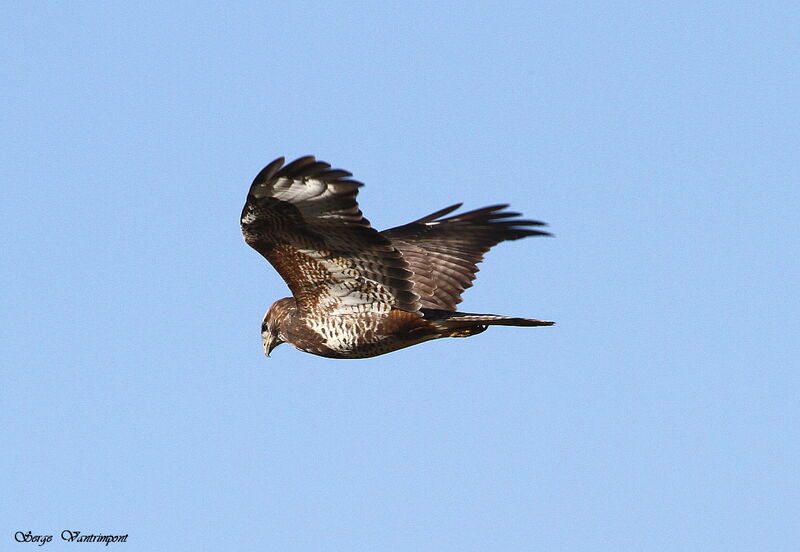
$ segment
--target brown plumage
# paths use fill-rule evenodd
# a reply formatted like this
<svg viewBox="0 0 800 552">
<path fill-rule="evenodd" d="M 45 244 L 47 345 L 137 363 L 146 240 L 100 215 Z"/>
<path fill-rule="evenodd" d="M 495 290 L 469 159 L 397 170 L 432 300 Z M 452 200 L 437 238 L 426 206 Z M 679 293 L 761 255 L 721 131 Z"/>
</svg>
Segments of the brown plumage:
<svg viewBox="0 0 800 552">
<path fill-rule="evenodd" d="M 470 336 L 484 331 L 490 325 L 523 326 L 548 326 L 554 322 L 494 315 L 455 312 L 464 290 L 471 286 L 484 254 L 499 242 L 548 233 L 538 229 L 542 222 L 518 219 L 519 213 L 504 211 L 507 205 L 496 205 L 447 217 L 462 204 L 453 205 L 410 223 L 381 232 L 376 231 L 363 216 L 355 199 L 361 183 L 348 178 L 352 175 L 306 155 L 284 166 L 284 158 L 274 160 L 257 175 L 250 189 L 240 218 L 244 239 L 277 269 L 294 296 L 276 301 L 267 312 L 262 323 L 263 346 L 267 356 L 280 343 L 287 342 L 305 352 L 333 358 L 361 358 L 375 356 L 437 338 Z"/>
</svg>

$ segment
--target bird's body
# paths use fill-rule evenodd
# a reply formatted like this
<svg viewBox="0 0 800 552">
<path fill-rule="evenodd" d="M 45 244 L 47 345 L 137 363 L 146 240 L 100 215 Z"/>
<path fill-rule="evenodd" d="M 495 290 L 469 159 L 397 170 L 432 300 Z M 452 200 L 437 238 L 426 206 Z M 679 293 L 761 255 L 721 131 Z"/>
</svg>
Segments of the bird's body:
<svg viewBox="0 0 800 552">
<path fill-rule="evenodd" d="M 353 313 L 334 316 L 320 316 L 298 313 L 293 298 L 284 298 L 271 310 L 284 319 L 277 324 L 281 329 L 281 340 L 288 342 L 303 351 L 331 358 L 365 358 L 379 355 L 422 342 L 433 337 L 425 335 L 422 330 L 419 317 L 405 311 L 394 309 L 385 314 L 377 316 L 373 313 Z"/>
<path fill-rule="evenodd" d="M 514 219 L 518 214 L 503 211 L 503 204 L 443 218 L 461 205 L 450 206 L 409 224 L 381 232 L 375 231 L 361 213 L 355 199 L 359 183 L 349 179 L 350 172 L 336 170 L 308 155 L 284 166 L 282 157 L 269 164 L 253 181 L 240 220 L 245 241 L 267 258 L 286 281 L 294 296 L 274 302 L 262 322 L 262 336 L 266 355 L 279 343 L 288 342 L 301 351 L 332 358 L 363 358 L 375 356 L 441 337 L 466 337 L 482 332 L 490 325 L 541 326 L 552 322 L 495 315 L 456 312 L 462 291 L 471 285 L 484 252 L 501 241 L 548 233 L 529 227 L 543 225 L 539 222 Z"/>
</svg>

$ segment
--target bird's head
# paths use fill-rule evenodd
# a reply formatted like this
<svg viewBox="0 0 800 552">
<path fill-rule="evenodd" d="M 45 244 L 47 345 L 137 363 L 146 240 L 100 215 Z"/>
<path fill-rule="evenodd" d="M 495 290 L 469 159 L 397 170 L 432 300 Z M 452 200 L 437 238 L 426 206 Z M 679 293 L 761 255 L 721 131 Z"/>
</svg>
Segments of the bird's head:
<svg viewBox="0 0 800 552">
<path fill-rule="evenodd" d="M 269 357 L 273 349 L 282 343 L 287 342 L 283 331 L 287 318 L 295 309 L 295 303 L 293 298 L 285 298 L 275 302 L 264 315 L 261 328 L 263 346 L 265 355 Z"/>
</svg>

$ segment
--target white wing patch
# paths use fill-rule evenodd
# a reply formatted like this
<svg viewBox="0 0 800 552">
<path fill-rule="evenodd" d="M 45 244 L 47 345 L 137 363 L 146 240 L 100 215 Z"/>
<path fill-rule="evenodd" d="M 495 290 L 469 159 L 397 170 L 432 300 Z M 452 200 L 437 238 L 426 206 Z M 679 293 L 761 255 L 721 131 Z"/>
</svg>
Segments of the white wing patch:
<svg viewBox="0 0 800 552">
<path fill-rule="evenodd" d="M 359 186 L 354 182 L 344 182 L 328 183 L 313 178 L 293 179 L 282 177 L 273 182 L 271 186 L 267 185 L 259 186 L 259 190 L 254 192 L 255 198 L 270 197 L 293 204 L 306 220 L 328 221 L 332 224 L 340 225 L 343 218 L 359 219 L 360 215 L 358 208 L 330 210 L 329 201 L 338 194 L 351 192 Z"/>
</svg>

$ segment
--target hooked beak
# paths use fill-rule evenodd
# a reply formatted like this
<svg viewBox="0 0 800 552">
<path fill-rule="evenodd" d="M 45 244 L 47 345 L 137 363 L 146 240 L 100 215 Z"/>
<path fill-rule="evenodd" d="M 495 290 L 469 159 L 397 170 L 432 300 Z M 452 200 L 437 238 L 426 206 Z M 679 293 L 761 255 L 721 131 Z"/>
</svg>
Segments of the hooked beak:
<svg viewBox="0 0 800 552">
<path fill-rule="evenodd" d="M 279 343 L 277 340 L 273 340 L 272 336 L 268 334 L 264 337 L 263 342 L 264 353 L 269 358 L 272 351 Z"/>
</svg>

